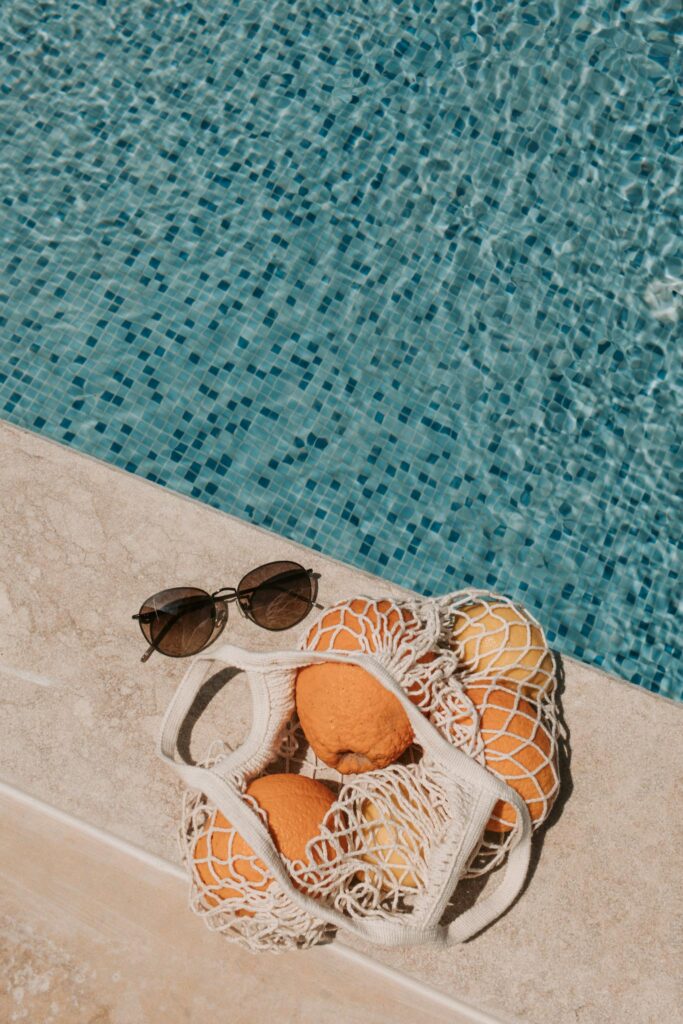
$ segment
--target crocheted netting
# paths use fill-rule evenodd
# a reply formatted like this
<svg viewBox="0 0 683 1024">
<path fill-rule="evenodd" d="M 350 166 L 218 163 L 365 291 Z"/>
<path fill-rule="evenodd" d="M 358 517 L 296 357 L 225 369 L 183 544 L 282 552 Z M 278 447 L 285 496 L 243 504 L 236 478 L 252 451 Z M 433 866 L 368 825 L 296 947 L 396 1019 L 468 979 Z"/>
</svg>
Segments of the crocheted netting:
<svg viewBox="0 0 683 1024">
<path fill-rule="evenodd" d="M 520 828 L 511 806 L 498 801 L 485 830 L 471 849 L 463 850 L 463 839 L 476 797 L 470 786 L 445 771 L 439 758 L 416 741 L 389 767 L 344 776 L 317 758 L 301 729 L 294 706 L 295 672 L 282 672 L 271 685 L 271 713 L 279 720 L 268 749 L 240 764 L 223 744 L 216 745 L 202 764 L 222 775 L 267 831 L 268 815 L 245 791 L 253 777 L 271 773 L 298 773 L 324 782 L 337 796 L 300 862 L 277 855 L 295 889 L 350 921 L 409 921 L 417 928 L 431 926 L 454 894 L 453 865 L 458 864 L 458 878 L 479 877 L 502 863 Z M 441 736 L 516 789 L 527 803 L 535 829 L 546 819 L 558 789 L 554 665 L 541 628 L 528 613 L 499 596 L 469 589 L 443 598 L 400 601 L 357 598 L 327 608 L 305 631 L 300 648 L 311 651 L 356 650 L 374 656 Z M 212 927 L 253 951 L 303 948 L 330 939 L 335 927 L 298 903 L 202 792 L 186 792 L 179 843 L 191 880 L 191 907 Z"/>
</svg>

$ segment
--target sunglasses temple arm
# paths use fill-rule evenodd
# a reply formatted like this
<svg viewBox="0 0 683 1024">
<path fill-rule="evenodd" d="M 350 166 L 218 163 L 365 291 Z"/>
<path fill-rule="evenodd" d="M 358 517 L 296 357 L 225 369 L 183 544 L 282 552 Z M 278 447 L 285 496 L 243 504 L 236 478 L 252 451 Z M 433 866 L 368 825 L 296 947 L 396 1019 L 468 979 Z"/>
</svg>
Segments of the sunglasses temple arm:
<svg viewBox="0 0 683 1024">
<path fill-rule="evenodd" d="M 176 615 L 172 616 L 162 629 L 156 639 L 156 643 L 151 644 L 141 658 L 141 662 L 147 662 L 165 636 L 177 623 L 182 617 L 185 614 L 192 610 L 187 608 L 178 612 Z"/>
<path fill-rule="evenodd" d="M 230 587 L 225 587 L 213 592 L 210 596 L 228 602 L 238 599 L 241 596 L 245 596 L 253 593 L 266 583 L 277 587 L 277 580 L 266 580 L 249 588 L 237 589 Z M 316 580 L 320 579 L 320 574 L 312 571 L 314 570 L 306 570 L 305 574 Z M 301 573 L 292 571 L 292 572 L 284 574 L 285 579 L 299 577 Z M 279 588 L 284 593 L 291 593 L 291 591 L 285 590 L 281 584 Z M 324 607 L 318 605 L 313 602 L 316 607 Z M 223 592 L 228 590 L 228 594 Z"/>
<path fill-rule="evenodd" d="M 143 663 L 149 660 L 149 659 L 156 649 L 155 645 L 151 644 L 150 645 L 147 650 L 142 656 L 140 660 Z"/>
<path fill-rule="evenodd" d="M 287 589 L 284 583 L 276 578 L 272 580 L 267 580 L 248 588 L 233 590 L 233 588 L 222 588 L 233 592 L 227 598 L 231 600 L 243 595 L 252 594 L 262 586 L 268 585 L 294 596 L 299 596 Z M 283 573 L 283 578 L 285 582 L 289 579 L 298 579 L 302 574 L 298 572 Z M 306 570 L 305 575 L 306 575 L 317 581 L 320 577 L 320 573 L 315 573 L 311 570 Z M 221 595 L 222 590 L 212 593 L 213 598 Z M 317 607 L 322 607 L 314 603 L 316 602 L 310 602 Z"/>
<path fill-rule="evenodd" d="M 274 589 L 280 591 L 280 593 L 285 594 L 291 597 L 300 598 L 300 595 L 289 589 L 284 585 L 278 585 L 276 581 L 269 584 Z M 319 609 L 324 609 L 324 606 L 314 601 L 309 601 L 310 606 Z M 259 588 L 257 587 L 246 590 L 242 593 L 252 593 Z"/>
<path fill-rule="evenodd" d="M 154 651 L 158 649 L 158 645 L 163 639 L 166 634 L 177 622 L 181 616 L 180 614 L 175 616 L 165 625 L 156 639 L 156 643 L 151 643 L 140 659 L 143 663 L 149 660 Z"/>
</svg>

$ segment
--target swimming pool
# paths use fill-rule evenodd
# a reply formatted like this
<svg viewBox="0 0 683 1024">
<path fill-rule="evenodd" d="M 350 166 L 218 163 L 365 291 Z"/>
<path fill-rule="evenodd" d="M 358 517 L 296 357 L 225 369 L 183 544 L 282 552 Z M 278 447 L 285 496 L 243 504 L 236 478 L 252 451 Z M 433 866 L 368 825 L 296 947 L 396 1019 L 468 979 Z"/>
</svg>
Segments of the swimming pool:
<svg viewBox="0 0 683 1024">
<path fill-rule="evenodd" d="M 438 592 L 473 583 L 520 597 L 542 618 L 558 648 L 669 696 L 683 696 L 676 611 L 680 541 L 680 344 L 683 298 L 681 238 L 680 15 L 674 3 L 617 3 L 304 2 L 27 4 L 11 0 L 1 10 L 4 274 L 0 344 L 0 416 L 423 592 Z"/>
</svg>

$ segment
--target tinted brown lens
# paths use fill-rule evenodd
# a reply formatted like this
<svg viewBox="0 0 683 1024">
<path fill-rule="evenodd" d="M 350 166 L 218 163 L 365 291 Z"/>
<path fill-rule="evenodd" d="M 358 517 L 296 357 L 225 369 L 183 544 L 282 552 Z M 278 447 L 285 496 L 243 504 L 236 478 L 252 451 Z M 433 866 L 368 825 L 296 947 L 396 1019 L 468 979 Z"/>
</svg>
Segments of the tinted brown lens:
<svg viewBox="0 0 683 1024">
<path fill-rule="evenodd" d="M 159 593 L 147 600 L 140 610 L 140 624 L 146 639 L 164 654 L 173 657 L 181 657 L 197 653 L 211 640 L 216 624 L 216 607 L 213 598 L 204 591 L 196 588 L 174 588 Z"/>
<path fill-rule="evenodd" d="M 289 562 L 278 562 L 262 566 L 245 576 L 238 587 L 238 597 L 245 612 L 257 624 L 269 630 L 281 630 L 289 628 L 300 621 L 308 614 L 315 599 L 314 592 L 315 582 L 302 566 Z"/>
</svg>

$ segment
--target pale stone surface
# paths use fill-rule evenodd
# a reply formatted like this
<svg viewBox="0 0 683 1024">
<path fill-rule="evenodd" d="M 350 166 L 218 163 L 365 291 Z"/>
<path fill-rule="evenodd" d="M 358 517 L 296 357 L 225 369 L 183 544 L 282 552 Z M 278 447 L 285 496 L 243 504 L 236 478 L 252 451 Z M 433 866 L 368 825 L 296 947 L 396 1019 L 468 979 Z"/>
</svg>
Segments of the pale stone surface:
<svg viewBox="0 0 683 1024">
<path fill-rule="evenodd" d="M 257 956 L 227 943 L 187 911 L 186 879 L 172 877 L 0 793 L 0 880 L 0 1019 L 7 1024 L 24 1021 L 34 1024 L 255 1024 L 265 1021 L 302 1024 L 405 1024 L 467 1024 L 469 1018 L 373 971 L 348 963 L 325 948 L 312 949 L 307 955 Z"/>
<path fill-rule="evenodd" d="M 188 664 L 155 655 L 145 665 L 139 663 L 146 644 L 131 616 L 147 596 L 164 587 L 184 584 L 212 588 L 236 583 L 246 571 L 270 559 L 293 558 L 321 571 L 319 602 L 328 603 L 359 588 L 380 593 L 381 582 L 244 523 L 5 424 L 0 424 L 0 562 L 4 567 L 0 589 L 3 629 L 0 651 L 0 693 L 11 726 L 0 751 L 0 773 L 20 788 L 163 856 L 175 857 L 174 828 L 178 812 L 178 784 L 157 759 L 155 748 L 160 718 Z M 244 620 L 232 605 L 224 639 L 261 649 L 294 646 L 302 628 L 271 634 Z M 215 709 L 216 722 L 244 713 L 244 700 L 235 707 L 231 691 L 221 693 Z"/>
<path fill-rule="evenodd" d="M 290 556 L 321 571 L 320 599 L 324 604 L 354 594 L 400 594 L 400 589 L 239 521 L 7 425 L 0 425 L 1 612 L 0 687 L 5 727 L 0 755 L 0 774 L 13 785 L 165 858 L 174 859 L 180 785 L 154 756 L 160 718 L 187 664 L 156 656 L 141 666 L 143 642 L 129 616 L 144 597 L 162 587 L 182 583 L 213 587 L 236 582 L 244 571 L 263 561 Z M 571 776 L 564 770 L 565 795 L 574 789 L 539 841 L 536 868 L 523 895 L 507 915 L 465 946 L 448 949 L 385 950 L 367 946 L 367 953 L 441 990 L 502 1015 L 534 1022 L 645 1022 L 676 1019 L 683 997 L 678 980 L 681 955 L 681 822 L 678 801 L 683 766 L 681 706 L 568 660 L 564 707 L 571 738 Z M 200 747 L 212 732 L 246 719 L 244 691 L 235 685 L 219 692 L 194 740 Z M 224 635 L 234 642 L 263 649 L 290 646 L 298 634 L 269 634 L 234 615 Z M 233 947 L 226 947 L 225 963 L 233 963 Z"/>
</svg>

